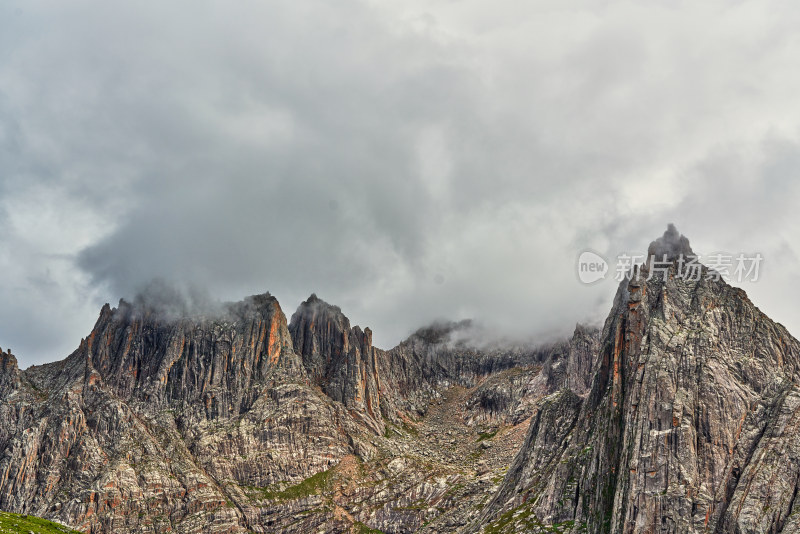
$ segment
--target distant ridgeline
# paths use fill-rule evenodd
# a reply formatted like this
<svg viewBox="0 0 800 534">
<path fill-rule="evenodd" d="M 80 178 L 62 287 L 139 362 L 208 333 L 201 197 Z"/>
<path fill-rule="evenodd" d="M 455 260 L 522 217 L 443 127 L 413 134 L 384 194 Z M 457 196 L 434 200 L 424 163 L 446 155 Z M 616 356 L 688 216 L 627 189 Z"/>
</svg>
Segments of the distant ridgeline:
<svg viewBox="0 0 800 534">
<path fill-rule="evenodd" d="M 104 306 L 91 333 L 62 361 L 20 370 L 13 354 L 0 351 L 0 509 L 53 519 L 85 533 L 408 532 L 499 532 L 676 533 L 800 532 L 800 506 L 796 498 L 800 470 L 800 343 L 753 305 L 743 291 L 707 274 L 693 279 L 675 276 L 675 263 L 651 274 L 645 263 L 636 278 L 622 281 L 602 329 L 578 325 L 571 336 L 548 344 L 493 342 L 472 322 L 441 322 L 422 329 L 388 351 L 373 347 L 371 329 L 352 326 L 340 308 L 311 295 L 288 320 L 276 299 L 268 293 L 196 312 L 153 298 Z M 43 520 L 2 514 L 0 532 L 69 532 L 58 525 L 24 523 Z M 649 248 L 671 261 L 675 251 L 691 253 L 688 241 L 672 227 Z"/>
</svg>

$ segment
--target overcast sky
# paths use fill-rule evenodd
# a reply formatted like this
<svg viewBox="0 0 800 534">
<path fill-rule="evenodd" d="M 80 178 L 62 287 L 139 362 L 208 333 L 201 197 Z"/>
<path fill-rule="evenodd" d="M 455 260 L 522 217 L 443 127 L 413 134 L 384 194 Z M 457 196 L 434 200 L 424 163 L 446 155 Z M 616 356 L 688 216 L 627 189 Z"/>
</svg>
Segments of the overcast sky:
<svg viewBox="0 0 800 534">
<path fill-rule="evenodd" d="M 373 327 L 375 344 L 388 349 L 419 326 L 437 318 L 477 318 L 505 335 L 545 337 L 570 333 L 577 321 L 600 321 L 610 310 L 614 281 L 582 286 L 575 273 L 576 256 L 586 247 L 612 258 L 622 251 L 640 252 L 672 222 L 690 239 L 695 252 L 760 252 L 764 258 L 758 282 L 741 284 L 758 307 L 799 335 L 798 276 L 800 241 L 800 98 L 800 10 L 794 2 L 649 2 L 458 0 L 147 2 L 0 0 L 0 347 L 13 349 L 22 366 L 65 358 L 90 331 L 102 304 L 130 296 L 154 277 L 207 288 L 212 297 L 231 300 L 270 290 L 288 315 L 312 292 L 340 306 L 354 324 Z"/>
</svg>

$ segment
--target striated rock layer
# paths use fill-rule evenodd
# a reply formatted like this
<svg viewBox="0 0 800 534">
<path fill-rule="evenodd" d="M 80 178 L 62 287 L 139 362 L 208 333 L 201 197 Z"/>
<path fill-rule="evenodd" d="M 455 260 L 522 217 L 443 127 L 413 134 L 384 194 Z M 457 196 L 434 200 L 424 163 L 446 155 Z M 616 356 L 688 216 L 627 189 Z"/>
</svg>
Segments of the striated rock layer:
<svg viewBox="0 0 800 534">
<path fill-rule="evenodd" d="M 378 352 L 372 345 L 372 333 L 369 328 L 351 327 L 348 319 L 338 307 L 329 305 L 312 294 L 308 300 L 302 303 L 293 316 L 289 328 L 293 342 L 309 376 L 331 398 L 342 403 L 346 407 L 366 416 L 365 422 L 380 435 L 384 430 L 381 412 L 381 381 L 379 375 Z"/>
<path fill-rule="evenodd" d="M 534 532 L 649 533 L 759 533 L 800 532 L 800 503 L 796 498 L 800 476 L 800 432 L 800 344 L 782 326 L 771 321 L 751 303 L 742 290 L 731 287 L 705 268 L 697 281 L 679 275 L 679 254 L 692 254 L 685 238 L 678 240 L 673 228 L 650 248 L 674 261 L 666 275 L 644 266 L 639 275 L 620 285 L 612 311 L 603 328 L 597 370 L 586 398 L 566 389 L 548 396 L 532 422 L 524 444 L 499 489 L 469 531 L 515 532 L 524 530 Z"/>
<path fill-rule="evenodd" d="M 493 341 L 471 322 L 437 323 L 421 329 L 389 351 L 373 347 L 370 329 L 352 326 L 342 311 L 313 295 L 287 320 L 276 299 L 266 294 L 195 313 L 158 295 L 104 307 L 91 334 L 64 361 L 20 370 L 12 353 L 0 350 L 0 510 L 44 516 L 88 533 L 407 532 L 755 533 L 800 533 L 800 342 L 758 310 L 741 290 L 732 287 L 704 268 L 696 279 L 681 277 L 681 258 L 694 255 L 687 239 L 672 227 L 650 246 L 649 255 L 671 263 L 666 272 L 647 265 L 620 286 L 602 331 L 578 325 L 569 339 L 538 345 Z"/>
<path fill-rule="evenodd" d="M 566 344 L 544 348 L 496 347 L 482 351 L 451 339 L 453 332 L 466 325 L 439 325 L 419 332 L 395 349 L 386 352 L 372 346 L 370 330 L 352 327 L 340 309 L 312 296 L 298 308 L 289 325 L 276 299 L 265 293 L 193 317 L 147 298 L 104 307 L 89 337 L 64 361 L 19 371 L 14 355 L 0 353 L 0 509 L 49 517 L 87 532 L 329 532 L 374 527 L 390 532 L 411 532 L 426 524 L 429 530 L 446 532 L 466 524 L 489 495 L 521 443 L 522 430 L 540 398 L 565 384 L 565 374 L 554 380 L 541 369 L 562 366 Z M 496 453 L 483 455 L 490 440 L 477 441 L 485 434 L 509 436 Z M 457 395 L 445 396 L 452 387 L 461 387 Z"/>
<path fill-rule="evenodd" d="M 259 520 L 259 509 L 243 497 L 241 488 L 302 479 L 336 464 L 339 458 L 352 451 L 360 431 L 342 406 L 321 395 L 308 383 L 299 357 L 294 353 L 285 317 L 274 298 L 263 294 L 228 307 L 223 315 L 214 318 L 166 319 L 152 310 L 123 302 L 115 309 L 105 306 L 90 336 L 64 361 L 19 372 L 11 364 L 4 373 L 18 378 L 1 390 L 3 429 L 0 463 L 0 508 L 55 518 L 87 532 L 145 531 L 243 532 Z"/>
</svg>

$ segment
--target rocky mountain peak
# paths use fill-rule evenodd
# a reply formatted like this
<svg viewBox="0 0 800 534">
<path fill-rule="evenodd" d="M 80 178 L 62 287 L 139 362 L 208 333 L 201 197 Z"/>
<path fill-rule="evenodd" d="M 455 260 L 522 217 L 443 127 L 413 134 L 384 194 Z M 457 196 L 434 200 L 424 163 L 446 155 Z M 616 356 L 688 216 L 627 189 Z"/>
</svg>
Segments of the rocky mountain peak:
<svg viewBox="0 0 800 534">
<path fill-rule="evenodd" d="M 379 365 L 376 351 L 372 345 L 372 331 L 368 328 L 362 330 L 359 326 L 351 327 L 350 322 L 338 306 L 331 305 L 313 294 L 294 312 L 288 326 L 296 352 L 301 356 L 303 364 L 311 379 L 322 388 L 327 395 L 359 413 L 364 414 L 376 431 L 383 432 L 383 424 L 380 409 L 380 388 Z"/>
<path fill-rule="evenodd" d="M 18 369 L 16 357 L 11 353 L 10 348 L 7 352 L 0 348 L 0 371 L 8 373 L 14 372 Z"/>
<path fill-rule="evenodd" d="M 289 328 L 295 349 L 302 358 L 305 367 L 313 379 L 321 381 L 326 379 L 332 362 L 339 361 L 349 350 L 350 333 L 351 329 L 349 319 L 344 315 L 339 307 L 329 304 L 313 293 L 307 300 L 301 303 L 291 318 Z"/>
<path fill-rule="evenodd" d="M 682 255 L 684 258 L 696 256 L 691 247 L 688 238 L 680 233 L 674 224 L 670 223 L 664 234 L 650 243 L 647 254 L 649 258 L 655 258 L 655 261 L 661 261 L 666 256 L 667 260 L 673 260 Z"/>
<path fill-rule="evenodd" d="M 366 532 L 553 532 L 598 534 L 800 532 L 800 351 L 800 343 L 755 307 L 743 292 L 701 269 L 699 278 L 677 276 L 679 263 L 672 261 L 656 276 L 637 276 L 622 282 L 602 330 L 578 324 L 571 338 L 540 345 L 492 339 L 492 332 L 469 322 L 434 322 L 387 352 L 372 346 L 372 330 L 352 325 L 341 309 L 311 294 L 288 320 L 269 292 L 209 308 L 166 293 L 104 306 L 92 332 L 66 360 L 20 371 L 12 353 L 0 350 L 0 508 L 57 518 L 88 533 L 121 532 Z M 688 241 L 672 224 L 647 250 L 656 261 L 694 255 Z"/>
<path fill-rule="evenodd" d="M 435 321 L 428 325 L 420 328 L 415 331 L 412 338 L 416 338 L 430 344 L 438 344 L 447 343 L 453 341 L 453 337 L 457 337 L 458 333 L 466 332 L 475 326 L 472 320 L 468 319 L 458 321 L 445 321 L 441 320 Z"/>
<path fill-rule="evenodd" d="M 783 328 L 761 313 L 742 291 L 711 275 L 705 266 L 697 279 L 673 275 L 678 266 L 673 262 L 668 275 L 623 280 L 601 336 L 594 374 L 584 399 L 567 391 L 555 393 L 536 415 L 526 439 L 503 484 L 478 524 L 505 527 L 497 532 L 517 532 L 522 523 L 503 522 L 503 513 L 511 512 L 539 525 L 574 525 L 589 533 L 800 532 L 800 501 L 795 500 L 800 484 L 800 470 L 794 462 L 800 443 L 796 420 L 800 415 L 800 343 Z M 648 253 L 658 261 L 694 254 L 687 239 L 671 224 L 666 233 L 650 245 Z"/>
<path fill-rule="evenodd" d="M 333 319 L 339 322 L 347 322 L 349 329 L 349 320 L 343 313 L 340 307 L 329 303 L 317 296 L 316 293 L 312 293 L 305 301 L 300 304 L 291 319 L 290 324 L 294 324 L 308 319 L 315 320 L 320 316 L 326 319 Z"/>
<path fill-rule="evenodd" d="M 187 403 L 207 418 L 215 418 L 249 405 L 253 398 L 252 387 L 281 369 L 289 373 L 301 367 L 299 359 L 294 353 L 284 314 L 274 297 L 267 293 L 248 297 L 241 301 L 202 309 L 185 306 L 186 302 L 136 297 L 132 303 L 122 299 L 116 309 L 105 304 L 90 335 L 82 342 L 78 352 L 87 362 L 87 381 L 108 387 L 121 398 L 145 399 L 154 406 L 161 406 L 175 402 Z"/>
<path fill-rule="evenodd" d="M 17 381 L 20 373 L 17 360 L 10 350 L 4 352 L 0 347 L 0 387 L 6 384 L 9 384 Z"/>
</svg>

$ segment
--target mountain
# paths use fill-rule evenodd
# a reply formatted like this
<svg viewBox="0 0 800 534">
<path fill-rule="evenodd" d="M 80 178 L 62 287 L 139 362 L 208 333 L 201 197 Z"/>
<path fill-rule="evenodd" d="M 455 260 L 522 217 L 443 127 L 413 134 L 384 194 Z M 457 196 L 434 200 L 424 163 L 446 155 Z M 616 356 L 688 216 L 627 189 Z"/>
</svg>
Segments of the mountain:
<svg viewBox="0 0 800 534">
<path fill-rule="evenodd" d="M 538 399 L 564 385 L 570 350 L 569 343 L 544 347 L 495 345 L 479 350 L 454 338 L 472 328 L 469 323 L 439 324 L 420 330 L 392 351 L 373 348 L 369 328 L 352 327 L 340 309 L 312 296 L 287 320 L 276 299 L 265 293 L 195 315 L 148 297 L 104 307 L 92 331 L 75 352 L 61 362 L 19 370 L 14 355 L 2 352 L 0 365 L 0 509 L 45 516 L 86 532 L 298 532 L 377 528 L 387 532 L 408 532 L 443 521 L 442 533 L 464 525 L 490 495 L 520 444 Z M 482 436 L 507 436 L 491 455 Z"/>
<path fill-rule="evenodd" d="M 741 289 L 733 288 L 704 267 L 698 280 L 679 275 L 677 256 L 693 254 L 685 238 L 674 247 L 664 249 L 667 234 L 648 251 L 660 257 L 665 251 L 672 262 L 667 273 L 657 273 L 648 263 L 629 281 L 621 284 L 602 332 L 597 367 L 587 397 L 563 389 L 548 396 L 534 418 L 521 449 L 499 489 L 469 531 L 505 532 L 670 533 L 800 533 L 800 503 L 797 498 L 800 468 L 800 342 L 758 310 Z"/>
<path fill-rule="evenodd" d="M 288 319 L 275 298 L 266 293 L 219 306 L 187 306 L 162 291 L 103 308 L 91 334 L 64 361 L 20 370 L 12 353 L 0 351 L 0 510 L 46 517 L 87 533 L 406 532 L 506 532 L 679 533 L 800 532 L 795 500 L 800 472 L 800 343 L 759 311 L 740 289 L 733 288 L 704 268 L 697 281 L 679 276 L 679 257 L 694 255 L 687 240 L 672 228 L 650 246 L 649 254 L 671 260 L 666 275 L 646 265 L 621 284 L 602 330 L 577 325 L 570 338 L 541 344 L 503 342 L 469 321 L 429 324 L 389 351 L 373 347 L 371 329 L 352 325 L 341 309 L 311 294 Z"/>
</svg>

